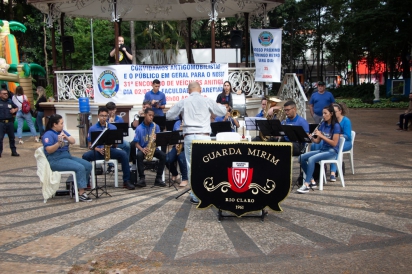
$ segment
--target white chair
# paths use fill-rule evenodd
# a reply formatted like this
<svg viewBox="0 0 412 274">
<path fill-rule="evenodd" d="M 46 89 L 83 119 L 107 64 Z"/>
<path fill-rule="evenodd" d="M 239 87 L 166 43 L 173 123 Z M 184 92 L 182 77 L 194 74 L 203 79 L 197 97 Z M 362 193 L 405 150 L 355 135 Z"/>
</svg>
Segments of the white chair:
<svg viewBox="0 0 412 274">
<path fill-rule="evenodd" d="M 98 164 L 107 165 L 107 163 L 112 163 L 114 166 L 114 176 L 115 186 L 117 189 L 118 185 L 118 161 L 115 159 L 108 159 L 110 160 L 106 162 L 105 160 L 96 160 L 95 163 L 92 163 L 91 182 L 91 187 L 93 190 L 96 186 L 95 167 Z M 104 168 L 103 170 L 105 170 Z"/>
<path fill-rule="evenodd" d="M 352 174 L 354 174 L 354 162 L 353 157 L 354 141 L 356 136 L 356 132 L 355 131 L 351 131 L 352 146 L 351 150 L 343 152 L 343 154 L 350 154 L 350 162 L 351 164 Z"/>
<path fill-rule="evenodd" d="M 241 139 L 241 137 L 238 133 L 234 132 L 221 132 L 216 134 L 216 141 L 238 141 L 238 143 Z"/>
<path fill-rule="evenodd" d="M 345 141 L 345 137 L 340 137 L 339 144 L 338 154 L 337 159 L 329 160 L 322 160 L 319 162 L 320 166 L 319 186 L 319 190 L 323 190 L 323 182 L 327 183 L 326 177 L 325 170 L 324 168 L 325 164 L 336 164 L 339 173 L 339 177 L 341 181 L 342 185 L 342 187 L 345 187 L 344 180 L 344 178 L 342 170 L 343 147 Z"/>
<path fill-rule="evenodd" d="M 34 155 L 36 159 L 37 167 L 37 174 L 39 177 L 42 187 L 42 192 L 44 199 L 44 203 L 46 203 L 48 199 L 54 196 L 56 192 L 59 188 L 59 186 L 61 179 L 61 175 L 65 175 L 67 174 L 72 175 L 74 184 L 75 196 L 75 202 L 79 202 L 79 197 L 78 192 L 76 175 L 74 171 L 52 171 L 50 167 L 49 163 L 44 153 L 44 146 L 37 148 Z"/>
</svg>

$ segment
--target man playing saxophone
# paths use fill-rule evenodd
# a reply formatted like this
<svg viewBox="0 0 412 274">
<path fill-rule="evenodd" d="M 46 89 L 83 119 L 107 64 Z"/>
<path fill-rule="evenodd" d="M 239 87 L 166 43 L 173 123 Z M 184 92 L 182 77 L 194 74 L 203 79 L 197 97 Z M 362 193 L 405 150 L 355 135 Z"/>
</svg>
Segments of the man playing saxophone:
<svg viewBox="0 0 412 274">
<path fill-rule="evenodd" d="M 107 126 L 108 130 L 117 130 L 116 126 L 115 126 L 107 122 L 109 110 L 105 107 L 100 107 L 98 111 L 98 121 L 95 125 L 91 126 L 89 130 L 87 139 L 90 150 L 83 154 L 82 158 L 88 161 L 103 160 L 105 155 L 104 146 L 96 146 L 93 151 L 91 148 L 91 132 L 103 131 Z M 135 189 L 134 185 L 130 183 L 130 177 L 129 156 L 123 150 L 119 150 L 114 147 L 110 147 L 110 159 L 115 159 L 122 164 L 123 180 L 123 186 L 129 190 Z"/>
<path fill-rule="evenodd" d="M 159 126 L 153 123 L 154 111 L 152 108 L 146 108 L 144 122 L 139 125 L 136 129 L 134 138 L 135 146 L 138 150 L 136 154 L 138 175 L 139 175 L 139 179 L 136 186 L 141 187 L 145 187 L 146 185 L 144 170 L 144 166 L 143 161 L 146 157 L 150 153 L 159 160 L 157 172 L 154 184 L 156 186 L 165 187 L 166 185 L 162 180 L 162 176 L 165 165 L 166 158 L 166 154 L 160 150 L 156 148 L 152 150 L 151 145 L 155 142 L 156 134 L 160 132 Z"/>
</svg>

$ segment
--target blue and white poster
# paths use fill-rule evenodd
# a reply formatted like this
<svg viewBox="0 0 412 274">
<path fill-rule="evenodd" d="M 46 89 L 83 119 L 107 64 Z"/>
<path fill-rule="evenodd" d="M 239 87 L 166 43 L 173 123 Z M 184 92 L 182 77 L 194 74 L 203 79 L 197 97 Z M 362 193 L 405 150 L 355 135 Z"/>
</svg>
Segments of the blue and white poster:
<svg viewBox="0 0 412 274">
<path fill-rule="evenodd" d="M 160 91 L 165 94 L 167 103 L 172 105 L 188 96 L 188 86 L 190 82 L 197 81 L 201 86 L 203 96 L 211 98 L 215 100 L 218 94 L 222 92 L 223 88 L 223 84 L 228 78 L 228 64 L 223 64 L 216 63 L 212 64 L 187 64 L 165 65 L 122 65 L 100 66 L 93 67 L 94 101 L 98 103 L 106 103 L 110 101 L 117 103 L 142 104 L 146 92 L 152 91 L 152 81 L 157 78 L 161 83 Z"/>
<path fill-rule="evenodd" d="M 281 56 L 282 34 L 282 30 L 278 29 L 251 29 L 250 31 L 252 42 L 256 70 L 255 77 L 255 81 L 266 82 L 280 82 L 281 70 Z"/>
</svg>

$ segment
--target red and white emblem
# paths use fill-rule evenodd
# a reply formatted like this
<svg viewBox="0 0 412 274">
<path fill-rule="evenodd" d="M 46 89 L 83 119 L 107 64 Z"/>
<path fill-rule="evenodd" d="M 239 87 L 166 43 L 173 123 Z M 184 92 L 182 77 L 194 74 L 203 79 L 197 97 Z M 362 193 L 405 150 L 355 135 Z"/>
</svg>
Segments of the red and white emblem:
<svg viewBox="0 0 412 274">
<path fill-rule="evenodd" d="M 249 168 L 249 163 L 247 162 L 232 162 L 232 168 L 228 168 L 228 176 L 232 191 L 239 192 L 239 193 L 247 191 L 251 182 L 253 175 L 253 168 Z"/>
</svg>

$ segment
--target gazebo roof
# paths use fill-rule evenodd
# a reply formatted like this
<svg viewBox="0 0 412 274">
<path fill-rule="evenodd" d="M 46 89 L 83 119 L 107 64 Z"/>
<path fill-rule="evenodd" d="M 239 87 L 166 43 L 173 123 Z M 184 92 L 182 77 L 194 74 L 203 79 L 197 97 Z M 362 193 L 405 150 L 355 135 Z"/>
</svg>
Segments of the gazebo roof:
<svg viewBox="0 0 412 274">
<path fill-rule="evenodd" d="M 284 2 L 284 0 L 28 0 L 27 2 L 46 14 L 50 14 L 50 9 L 48 4 L 53 4 L 52 15 L 54 18 L 59 13 L 63 13 L 67 16 L 79 17 L 110 20 L 114 21 L 114 2 L 117 6 L 117 19 L 120 18 L 125 21 L 150 21 L 173 20 L 185 20 L 190 17 L 195 20 L 210 19 L 211 1 L 215 1 L 215 8 L 218 18 L 227 17 L 232 17 L 239 13 L 249 13 L 252 15 L 261 16 Z"/>
</svg>

